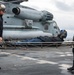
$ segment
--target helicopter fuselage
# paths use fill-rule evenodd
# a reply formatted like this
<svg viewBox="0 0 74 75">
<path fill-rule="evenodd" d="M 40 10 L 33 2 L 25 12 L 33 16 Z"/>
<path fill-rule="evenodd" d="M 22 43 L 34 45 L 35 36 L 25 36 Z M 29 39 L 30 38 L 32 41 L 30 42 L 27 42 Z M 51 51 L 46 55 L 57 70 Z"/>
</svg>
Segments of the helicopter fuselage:
<svg viewBox="0 0 74 75">
<path fill-rule="evenodd" d="M 29 7 L 23 6 L 15 3 L 7 2 L 9 3 L 4 3 L 6 7 L 6 12 L 3 16 L 4 21 L 3 22 L 4 26 L 3 24 L 3 38 L 6 39 L 21 39 L 32 38 L 42 36 L 50 36 L 48 37 L 57 36 L 60 32 L 60 31 L 59 27 L 58 27 L 56 22 L 53 20 L 53 16 L 50 12 L 46 11 L 39 11 L 35 9 Z"/>
</svg>

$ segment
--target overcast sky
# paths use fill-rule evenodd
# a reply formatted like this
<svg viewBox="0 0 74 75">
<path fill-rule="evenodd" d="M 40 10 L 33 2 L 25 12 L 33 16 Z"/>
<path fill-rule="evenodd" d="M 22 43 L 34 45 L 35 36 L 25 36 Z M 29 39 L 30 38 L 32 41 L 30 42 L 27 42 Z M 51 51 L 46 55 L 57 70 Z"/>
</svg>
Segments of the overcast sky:
<svg viewBox="0 0 74 75">
<path fill-rule="evenodd" d="M 50 12 L 54 15 L 54 19 L 57 23 L 60 29 L 64 29 L 67 30 L 68 34 L 68 37 L 66 38 L 70 38 L 71 37 L 72 38 L 74 34 L 74 0 L 29 0 L 28 2 L 24 2 L 20 5 L 28 6 L 34 8 L 38 10 L 46 10 Z"/>
</svg>

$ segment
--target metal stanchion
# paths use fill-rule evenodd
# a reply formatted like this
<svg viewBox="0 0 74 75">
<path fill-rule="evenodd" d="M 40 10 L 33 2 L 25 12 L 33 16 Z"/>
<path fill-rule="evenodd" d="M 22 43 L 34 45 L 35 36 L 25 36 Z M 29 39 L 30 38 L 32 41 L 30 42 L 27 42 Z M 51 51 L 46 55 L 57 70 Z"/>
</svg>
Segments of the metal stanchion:
<svg viewBox="0 0 74 75">
<path fill-rule="evenodd" d="M 23 42 L 19 40 L 19 42 L 15 40 L 10 40 L 12 41 L 4 41 L 1 43 L 0 44 L 0 48 L 5 48 L 3 49 L 12 48 L 16 48 L 14 49 L 21 47 L 42 47 L 40 48 L 47 47 L 56 47 L 56 48 L 60 46 L 73 46 L 74 42 L 74 41 L 70 41 L 58 42 Z"/>
</svg>

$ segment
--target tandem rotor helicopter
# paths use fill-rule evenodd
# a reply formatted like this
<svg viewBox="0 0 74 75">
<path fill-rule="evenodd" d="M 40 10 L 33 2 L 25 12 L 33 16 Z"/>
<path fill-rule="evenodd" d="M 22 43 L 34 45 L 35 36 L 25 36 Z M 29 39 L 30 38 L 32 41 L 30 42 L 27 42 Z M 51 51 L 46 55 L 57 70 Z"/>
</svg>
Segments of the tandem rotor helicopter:
<svg viewBox="0 0 74 75">
<path fill-rule="evenodd" d="M 25 6 L 20 5 L 21 2 L 27 1 L 29 0 L 0 0 L 0 3 L 4 4 L 6 7 L 5 13 L 3 17 L 4 20 L 3 25 L 4 23 L 3 28 L 3 39 L 6 40 L 12 40 L 10 39 L 14 40 L 18 40 L 16 39 L 20 40 L 29 39 L 34 39 L 30 41 L 33 42 L 31 41 L 35 42 L 33 41 L 40 42 L 49 42 L 60 41 L 64 41 L 64 38 L 68 37 L 67 36 L 67 31 L 65 30 L 60 30 L 57 24 L 53 19 L 53 14 L 45 10 L 41 11 L 36 10 L 36 9 Z"/>
</svg>

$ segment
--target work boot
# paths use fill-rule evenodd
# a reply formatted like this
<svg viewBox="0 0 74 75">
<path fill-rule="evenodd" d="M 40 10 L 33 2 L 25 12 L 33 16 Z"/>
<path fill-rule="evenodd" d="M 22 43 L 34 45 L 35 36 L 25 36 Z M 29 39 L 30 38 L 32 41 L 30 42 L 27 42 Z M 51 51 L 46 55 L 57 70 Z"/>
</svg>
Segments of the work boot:
<svg viewBox="0 0 74 75">
<path fill-rule="evenodd" d="M 69 68 L 66 69 L 71 72 L 72 71 L 74 70 L 74 59 L 73 62 L 73 66 Z"/>
<path fill-rule="evenodd" d="M 1 70 L 1 66 L 0 68 Z"/>
<path fill-rule="evenodd" d="M 74 70 L 74 67 L 71 67 L 66 69 L 71 72 Z"/>
<path fill-rule="evenodd" d="M 71 73 L 74 74 L 74 70 L 72 70 Z"/>
</svg>

